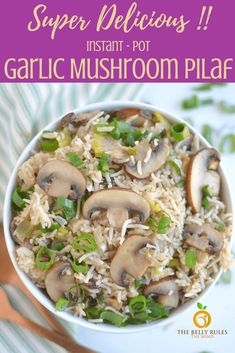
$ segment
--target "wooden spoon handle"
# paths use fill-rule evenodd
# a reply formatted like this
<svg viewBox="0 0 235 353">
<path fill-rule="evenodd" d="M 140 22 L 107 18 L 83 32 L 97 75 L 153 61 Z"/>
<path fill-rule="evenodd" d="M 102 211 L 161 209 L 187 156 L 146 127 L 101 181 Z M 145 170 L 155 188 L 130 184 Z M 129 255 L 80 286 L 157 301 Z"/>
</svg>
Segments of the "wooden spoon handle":
<svg viewBox="0 0 235 353">
<path fill-rule="evenodd" d="M 41 326 L 20 314 L 16 311 L 12 309 L 12 314 L 9 320 L 41 336 L 63 347 L 67 350 L 72 353 L 93 353 L 95 352 L 78 344 L 67 337 L 64 336 L 55 331 L 51 331 Z"/>
<path fill-rule="evenodd" d="M 58 332 L 61 333 L 65 336 L 70 337 L 70 336 L 63 326 L 55 319 L 49 311 L 40 304 L 37 300 L 28 290 L 20 280 L 19 280 L 17 284 L 17 285 L 24 293 L 28 298 L 34 305 L 40 313 L 46 320 L 53 329 Z"/>
</svg>

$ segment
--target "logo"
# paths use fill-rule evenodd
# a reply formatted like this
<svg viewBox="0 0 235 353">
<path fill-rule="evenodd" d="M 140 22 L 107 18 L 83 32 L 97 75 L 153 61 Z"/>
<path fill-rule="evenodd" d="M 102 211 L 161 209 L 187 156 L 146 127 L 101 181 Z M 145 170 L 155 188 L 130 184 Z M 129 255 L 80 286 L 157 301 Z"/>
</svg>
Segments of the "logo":
<svg viewBox="0 0 235 353">
<path fill-rule="evenodd" d="M 201 303 L 197 303 L 197 306 L 199 310 L 194 314 L 193 318 L 193 322 L 196 327 L 200 329 L 206 328 L 209 326 L 210 326 L 212 318 L 211 317 L 210 313 L 207 311 L 206 310 L 207 306 L 203 306 Z"/>
<path fill-rule="evenodd" d="M 177 334 L 181 336 L 191 336 L 192 339 L 212 339 L 218 336 L 224 336 L 228 335 L 228 331 L 227 329 L 215 328 L 208 328 L 211 324 L 212 323 L 212 319 L 211 314 L 207 311 L 207 307 L 202 304 L 198 302 L 197 305 L 197 309 L 198 309 L 193 316 L 192 321 L 192 322 L 194 326 L 195 327 L 190 329 L 186 328 L 177 329 Z M 213 321 L 213 327 L 215 324 L 214 319 Z"/>
</svg>

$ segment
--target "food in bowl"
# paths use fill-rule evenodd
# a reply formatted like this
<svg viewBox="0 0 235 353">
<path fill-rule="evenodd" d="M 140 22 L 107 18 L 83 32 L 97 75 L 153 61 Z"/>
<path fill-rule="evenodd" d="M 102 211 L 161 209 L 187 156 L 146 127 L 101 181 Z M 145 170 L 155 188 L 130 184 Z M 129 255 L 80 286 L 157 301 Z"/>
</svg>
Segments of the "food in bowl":
<svg viewBox="0 0 235 353">
<path fill-rule="evenodd" d="M 83 113 L 71 113 L 62 118 L 55 131 L 44 131 L 32 156 L 22 164 L 17 173 L 17 184 L 12 196 L 13 217 L 11 224 L 11 233 L 17 245 L 16 254 L 18 265 L 38 287 L 42 288 L 54 303 L 57 310 L 64 310 L 95 323 L 108 323 L 118 326 L 141 324 L 167 317 L 177 308 L 198 295 L 213 281 L 220 269 L 227 269 L 230 264 L 230 240 L 232 228 L 232 216 L 227 211 L 221 196 L 221 178 L 219 170 L 220 156 L 215 149 L 202 146 L 199 137 L 190 131 L 186 123 L 172 123 L 160 113 L 133 108 L 127 108 L 114 111 L 94 111 Z"/>
</svg>

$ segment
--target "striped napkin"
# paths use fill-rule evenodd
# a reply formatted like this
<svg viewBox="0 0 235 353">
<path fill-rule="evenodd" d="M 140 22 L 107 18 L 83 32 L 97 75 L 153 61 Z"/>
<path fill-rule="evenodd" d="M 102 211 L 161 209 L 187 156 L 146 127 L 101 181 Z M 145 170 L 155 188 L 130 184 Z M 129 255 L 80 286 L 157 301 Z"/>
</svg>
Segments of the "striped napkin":
<svg viewBox="0 0 235 353">
<path fill-rule="evenodd" d="M 56 84 L 32 83 L 12 84 L 0 84 L 0 216 L 2 221 L 2 215 L 4 195 L 10 174 L 20 154 L 26 145 L 32 138 L 36 134 L 46 125 L 61 115 L 71 111 L 80 106 L 90 103 L 94 103 L 99 101 L 122 100 L 138 100 L 143 91 L 145 84 L 139 84 L 122 83 L 114 84 L 97 84 L 93 83 L 83 84 L 72 84 L 64 83 Z M 65 350 L 48 341 L 44 340 L 21 328 L 6 322 L 0 322 L 0 352 L 3 353 L 53 353 L 55 352 L 60 353 L 65 352 Z M 11 286 L 4 286 L 11 301 L 15 308 L 40 324 L 46 326 L 44 321 L 40 316 L 37 311 L 28 301 L 24 296 L 22 292 Z M 72 325 L 65 324 L 69 327 L 71 332 L 75 331 Z"/>
</svg>

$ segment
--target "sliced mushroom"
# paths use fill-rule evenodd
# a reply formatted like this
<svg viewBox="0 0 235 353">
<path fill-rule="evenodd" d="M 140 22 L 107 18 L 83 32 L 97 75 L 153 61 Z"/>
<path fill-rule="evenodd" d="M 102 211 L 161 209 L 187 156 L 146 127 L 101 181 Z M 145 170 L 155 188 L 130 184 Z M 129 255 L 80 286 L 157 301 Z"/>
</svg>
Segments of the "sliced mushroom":
<svg viewBox="0 0 235 353">
<path fill-rule="evenodd" d="M 112 307 L 117 310 L 121 310 L 122 306 L 122 302 L 121 304 L 115 297 L 109 297 L 111 298 L 106 298 L 107 304 L 107 305 Z"/>
<path fill-rule="evenodd" d="M 69 197 L 73 199 L 77 199 L 82 196 L 86 189 L 86 181 L 83 175 L 78 169 L 67 162 L 59 160 L 54 160 L 45 164 L 39 171 L 37 178 L 37 182 L 40 187 L 50 196 L 55 197 Z"/>
<path fill-rule="evenodd" d="M 125 163 L 130 160 L 129 147 L 124 146 L 121 144 L 119 140 L 114 140 L 112 137 L 108 136 L 97 135 L 95 139 L 102 147 L 102 150 L 106 152 L 114 163 L 121 164 Z"/>
<path fill-rule="evenodd" d="M 149 111 L 141 110 L 137 108 L 125 108 L 120 110 L 115 113 L 118 119 L 120 119 L 124 120 L 134 126 L 139 127 L 143 126 L 145 122 L 152 119 L 152 113 Z"/>
<path fill-rule="evenodd" d="M 210 225 L 209 224 L 205 224 L 201 226 L 195 224 L 191 224 L 186 226 L 184 230 L 185 244 L 189 246 L 191 246 L 201 251 L 202 251 L 206 252 L 210 254 L 214 254 L 220 252 L 222 248 L 224 243 L 223 234 L 215 229 Z"/>
<path fill-rule="evenodd" d="M 111 189 L 106 189 L 95 192 L 85 201 L 83 208 L 83 214 L 84 218 L 89 219 L 95 211 L 100 210 L 107 210 L 107 217 L 111 225 L 115 227 L 120 228 L 123 224 L 128 218 L 130 211 L 137 213 L 139 217 L 141 222 L 145 222 L 150 214 L 150 207 L 147 201 L 143 197 L 131 190 L 127 189 L 117 188 Z"/>
<path fill-rule="evenodd" d="M 160 169 L 164 164 L 168 157 L 170 152 L 168 144 L 165 140 L 160 140 L 154 150 L 150 151 L 151 154 L 148 160 L 145 160 L 147 152 L 146 149 L 146 140 L 144 140 L 137 146 L 138 150 L 137 151 L 137 155 L 135 156 L 136 164 L 128 162 L 125 167 L 127 173 L 132 176 L 138 179 L 144 179 L 148 177 L 153 173 Z M 141 163 L 141 168 L 139 168 L 139 163 Z M 150 145 L 147 146 L 150 148 Z M 145 154 L 142 152 L 145 151 Z"/>
<path fill-rule="evenodd" d="M 175 149 L 178 150 L 180 150 L 185 149 L 186 151 L 190 149 L 193 141 L 193 137 L 191 134 L 190 136 L 183 140 L 179 142 L 175 145 Z"/>
<path fill-rule="evenodd" d="M 48 270 L 45 278 L 45 282 L 46 290 L 50 298 L 55 302 L 61 297 L 63 297 L 66 292 L 75 286 L 74 274 L 72 269 L 69 263 L 68 262 L 58 261 L 59 262 L 55 262 L 53 266 Z"/>
<path fill-rule="evenodd" d="M 175 308 L 178 306 L 179 300 L 179 294 L 178 287 L 175 282 L 175 277 L 171 276 L 162 279 L 156 282 L 152 282 L 147 286 L 146 286 L 144 290 L 144 294 L 147 296 L 152 294 L 153 295 L 157 295 L 158 297 L 158 302 L 170 308 Z"/>
<path fill-rule="evenodd" d="M 187 200 L 192 209 L 193 212 L 196 213 L 200 211 L 202 202 L 203 192 L 202 193 L 203 186 L 208 185 L 210 191 L 214 196 L 218 196 L 220 191 L 220 176 L 216 170 L 218 167 L 220 160 L 219 153 L 215 149 L 211 148 L 202 149 L 192 156 L 187 168 L 186 185 L 186 192 Z"/>
<path fill-rule="evenodd" d="M 112 261 L 110 266 L 110 270 L 111 276 L 114 282 L 121 286 L 126 286 L 125 279 L 126 274 L 128 274 L 136 279 L 141 278 L 144 273 L 149 266 L 151 262 L 144 254 L 140 253 L 140 250 L 144 248 L 148 244 L 152 243 L 150 239 L 146 237 L 139 235 L 133 235 L 126 239 L 125 241 L 118 249 Z"/>
<path fill-rule="evenodd" d="M 73 127 L 77 127 L 81 124 L 84 124 L 94 117 L 101 112 L 99 111 L 95 111 L 93 112 L 81 113 L 77 113 L 77 114 L 73 112 L 67 114 L 61 119 L 60 123 L 61 127 L 63 127 L 71 124 Z"/>
</svg>

